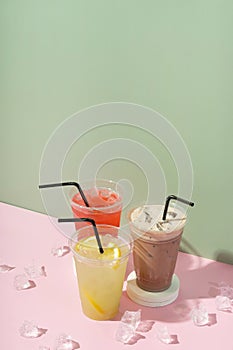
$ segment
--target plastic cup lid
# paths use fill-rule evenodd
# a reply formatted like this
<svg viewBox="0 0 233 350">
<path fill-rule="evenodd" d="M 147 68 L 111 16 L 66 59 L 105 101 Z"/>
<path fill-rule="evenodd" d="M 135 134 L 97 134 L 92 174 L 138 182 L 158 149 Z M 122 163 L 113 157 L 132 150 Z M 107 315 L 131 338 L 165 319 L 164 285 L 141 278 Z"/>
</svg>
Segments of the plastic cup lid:
<svg viewBox="0 0 233 350">
<path fill-rule="evenodd" d="M 163 291 L 159 292 L 152 292 L 146 291 L 142 289 L 137 285 L 136 280 L 136 275 L 134 270 L 133 272 L 131 272 L 127 279 L 127 293 L 130 299 L 137 303 L 138 304 L 151 307 L 158 307 L 167 305 L 175 301 L 178 296 L 179 292 L 180 283 L 178 278 L 174 273 L 172 280 L 171 286 L 167 289 Z"/>
</svg>

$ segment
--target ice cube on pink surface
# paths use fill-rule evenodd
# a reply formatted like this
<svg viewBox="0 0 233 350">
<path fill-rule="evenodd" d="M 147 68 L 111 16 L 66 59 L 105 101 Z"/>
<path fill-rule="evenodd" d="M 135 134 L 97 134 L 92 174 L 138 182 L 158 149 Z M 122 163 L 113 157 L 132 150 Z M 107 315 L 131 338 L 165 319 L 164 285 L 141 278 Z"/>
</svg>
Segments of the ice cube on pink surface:
<svg viewBox="0 0 233 350">
<path fill-rule="evenodd" d="M 191 317 L 193 321 L 194 325 L 199 326 L 203 326 L 208 324 L 209 320 L 209 316 L 207 311 L 204 305 L 203 304 L 199 304 L 197 307 L 193 308 L 192 312 L 191 313 Z"/>
<path fill-rule="evenodd" d="M 135 335 L 136 331 L 137 328 L 141 320 L 141 310 L 137 310 L 139 311 L 125 311 L 125 312 L 122 317 L 117 330 L 115 337 L 116 340 L 123 343 L 128 343 L 131 338 Z"/>
</svg>

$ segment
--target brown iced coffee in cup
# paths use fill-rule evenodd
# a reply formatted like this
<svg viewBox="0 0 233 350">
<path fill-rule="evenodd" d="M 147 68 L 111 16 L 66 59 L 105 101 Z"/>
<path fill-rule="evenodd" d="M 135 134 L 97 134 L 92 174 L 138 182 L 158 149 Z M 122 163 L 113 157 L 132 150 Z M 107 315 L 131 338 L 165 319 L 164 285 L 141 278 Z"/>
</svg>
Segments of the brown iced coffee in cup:
<svg viewBox="0 0 233 350">
<path fill-rule="evenodd" d="M 181 208 L 171 206 L 166 214 L 166 219 L 162 220 L 164 209 L 164 205 L 146 205 L 132 210 L 131 211 L 128 216 L 132 233 L 135 239 L 133 253 L 134 265 L 137 278 L 136 282 L 139 287 L 147 291 L 156 292 L 165 290 L 170 287 L 175 267 L 181 238 L 186 221 L 186 217 Z"/>
</svg>

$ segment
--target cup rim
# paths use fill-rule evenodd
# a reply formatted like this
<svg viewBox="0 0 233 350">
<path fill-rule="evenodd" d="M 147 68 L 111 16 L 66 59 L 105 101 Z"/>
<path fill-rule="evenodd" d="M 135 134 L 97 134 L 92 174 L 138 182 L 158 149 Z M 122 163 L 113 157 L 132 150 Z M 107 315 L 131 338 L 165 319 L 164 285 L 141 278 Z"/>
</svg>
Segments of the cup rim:
<svg viewBox="0 0 233 350">
<path fill-rule="evenodd" d="M 184 213 L 185 219 L 180 222 L 182 223 L 177 224 L 173 231 L 168 231 L 170 230 L 164 231 L 152 231 L 148 230 L 148 231 L 140 229 L 139 227 L 135 225 L 131 219 L 131 216 L 134 211 L 135 210 L 141 207 L 142 208 L 148 206 L 159 206 L 164 207 L 164 204 L 144 204 L 146 205 L 138 206 L 136 207 L 131 209 L 127 214 L 127 218 L 132 231 L 135 237 L 135 240 L 139 238 L 148 241 L 152 240 L 146 236 L 149 236 L 159 242 L 164 242 L 178 236 L 180 232 L 182 233 L 187 222 L 187 215 L 185 215 L 184 211 L 181 206 L 177 205 L 173 206 L 175 207 L 183 213 Z M 172 203 L 171 206 L 172 208 Z"/>
<path fill-rule="evenodd" d="M 99 207 L 92 206 L 88 207 L 84 205 L 80 205 L 77 203 L 73 201 L 74 194 L 72 195 L 74 188 L 71 189 L 69 193 L 70 198 L 70 202 L 73 207 L 87 210 L 88 212 L 95 211 L 104 211 L 109 210 L 116 207 L 123 207 L 123 188 L 119 183 L 112 180 L 105 179 L 101 178 L 98 178 L 94 180 L 88 180 L 81 183 L 81 186 L 89 183 L 90 184 L 95 185 L 96 182 L 99 181 L 105 182 L 109 184 L 113 184 L 115 186 L 117 185 L 120 190 L 121 191 L 112 190 L 117 193 L 118 197 L 118 201 L 117 199 L 113 204 Z M 99 187 L 97 186 L 96 186 L 97 188 Z M 107 189 L 109 188 L 107 187 L 106 187 Z"/>
<path fill-rule="evenodd" d="M 103 260 L 96 258 L 89 258 L 85 256 L 80 254 L 76 251 L 74 250 L 73 245 L 73 244 L 78 243 L 78 240 L 74 240 L 73 237 L 74 237 L 80 232 L 78 231 L 83 231 L 86 229 L 92 229 L 90 225 L 87 225 L 80 228 L 74 232 L 72 236 L 68 239 L 68 244 L 74 256 L 77 256 L 81 260 L 92 263 L 100 263 L 102 264 L 100 265 L 113 263 L 119 261 L 119 262 L 123 261 L 131 254 L 132 250 L 132 240 L 130 232 L 126 232 L 125 230 L 120 227 L 104 224 L 96 224 L 97 230 L 101 228 L 109 228 L 113 229 L 120 230 L 123 232 L 123 237 L 122 235 L 116 238 L 119 239 L 119 238 L 125 243 L 117 246 L 120 247 L 127 247 L 127 253 L 111 260 Z M 93 233 L 94 234 L 89 237 L 95 237 L 94 231 Z"/>
</svg>

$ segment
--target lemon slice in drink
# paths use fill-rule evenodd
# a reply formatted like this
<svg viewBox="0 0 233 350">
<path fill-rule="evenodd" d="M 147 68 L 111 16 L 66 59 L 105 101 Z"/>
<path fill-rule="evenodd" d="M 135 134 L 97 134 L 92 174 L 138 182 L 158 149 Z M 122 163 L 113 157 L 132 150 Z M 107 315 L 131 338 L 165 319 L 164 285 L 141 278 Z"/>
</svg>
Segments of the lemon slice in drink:
<svg viewBox="0 0 233 350">
<path fill-rule="evenodd" d="M 86 298 L 95 310 L 99 313 L 103 315 L 104 315 L 105 312 L 104 311 L 100 305 L 98 305 L 98 304 L 90 294 L 89 294 L 86 290 L 84 294 Z"/>
<path fill-rule="evenodd" d="M 108 243 L 107 247 L 104 248 L 104 253 L 102 255 L 102 259 L 105 260 L 114 260 L 120 258 L 121 255 L 121 251 L 120 250 L 115 243 Z"/>
<path fill-rule="evenodd" d="M 75 251 L 89 258 L 92 258 L 105 261 L 109 261 L 117 259 L 121 257 L 121 251 L 119 247 L 113 242 L 108 242 L 107 246 L 104 246 L 104 253 L 100 255 L 98 245 L 95 237 L 91 236 L 77 243 L 75 247 Z M 104 244 L 104 241 L 103 237 L 100 237 L 100 238 Z"/>
<path fill-rule="evenodd" d="M 109 243 L 106 249 L 105 250 L 103 255 L 105 254 L 104 260 L 115 260 L 112 263 L 112 267 L 115 271 L 118 267 L 120 262 L 119 259 L 121 256 L 121 250 L 113 243 Z"/>
<path fill-rule="evenodd" d="M 98 249 L 97 243 L 95 237 L 91 237 L 93 236 L 86 238 L 81 240 L 75 245 L 74 250 L 79 253 L 83 255 L 89 256 L 90 258 L 94 258 L 93 254 L 95 253 L 96 249 Z"/>
</svg>

